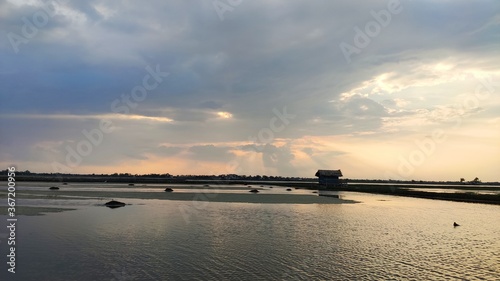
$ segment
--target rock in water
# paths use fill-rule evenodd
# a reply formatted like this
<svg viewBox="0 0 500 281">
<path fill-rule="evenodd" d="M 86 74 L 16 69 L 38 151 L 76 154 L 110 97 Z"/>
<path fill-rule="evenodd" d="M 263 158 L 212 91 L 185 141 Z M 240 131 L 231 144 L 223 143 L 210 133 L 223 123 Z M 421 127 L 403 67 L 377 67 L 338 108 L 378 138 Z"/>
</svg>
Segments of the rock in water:
<svg viewBox="0 0 500 281">
<path fill-rule="evenodd" d="M 105 206 L 109 207 L 110 208 L 117 208 L 122 207 L 126 205 L 125 203 L 113 200 L 110 201 L 106 203 L 105 202 Z"/>
</svg>

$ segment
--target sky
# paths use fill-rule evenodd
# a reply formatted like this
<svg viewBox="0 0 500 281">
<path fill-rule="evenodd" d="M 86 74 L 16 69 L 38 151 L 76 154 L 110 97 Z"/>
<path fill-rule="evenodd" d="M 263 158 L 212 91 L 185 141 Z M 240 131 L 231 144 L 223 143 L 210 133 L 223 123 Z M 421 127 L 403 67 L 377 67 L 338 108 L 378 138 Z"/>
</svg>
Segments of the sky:
<svg viewBox="0 0 500 281">
<path fill-rule="evenodd" d="M 464 180 L 500 181 L 500 1 L 429 1 L 233 0 L 131 1 L 7 0 L 0 3 L 0 166 L 40 172 L 163 174 L 229 174 L 313 177 L 317 169 L 341 169 L 345 178 L 420 180 Z"/>
</svg>

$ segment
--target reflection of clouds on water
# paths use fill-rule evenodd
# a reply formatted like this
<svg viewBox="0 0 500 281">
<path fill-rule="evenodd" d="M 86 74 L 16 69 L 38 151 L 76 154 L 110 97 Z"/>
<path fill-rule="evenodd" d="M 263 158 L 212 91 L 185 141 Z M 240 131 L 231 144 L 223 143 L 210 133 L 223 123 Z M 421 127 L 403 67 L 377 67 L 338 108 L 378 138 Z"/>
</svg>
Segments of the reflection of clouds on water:
<svg viewBox="0 0 500 281">
<path fill-rule="evenodd" d="M 23 256 L 27 265 L 17 274 L 18 280 L 111 280 L 115 281 L 134 280 L 343 280 L 374 279 L 378 280 L 403 279 L 418 275 L 422 280 L 449 279 L 462 279 L 472 273 L 486 280 L 493 280 L 498 274 L 497 241 L 499 226 L 495 221 L 497 206 L 461 203 L 346 192 L 345 196 L 364 203 L 347 205 L 315 204 L 278 204 L 212 203 L 198 207 L 189 203 L 191 223 L 187 225 L 178 209 L 187 202 L 159 200 L 126 199 L 127 207 L 114 210 L 96 206 L 85 207 L 74 211 L 35 217 L 23 217 L 23 228 L 18 234 L 25 250 Z M 452 229 L 454 219 L 463 227 Z M 159 192 L 165 196 L 175 194 L 178 188 L 172 193 Z M 4 272 L 0 272 L 0 280 L 10 280 L 3 277 Z M 259 197 L 263 192 L 248 197 Z"/>
</svg>

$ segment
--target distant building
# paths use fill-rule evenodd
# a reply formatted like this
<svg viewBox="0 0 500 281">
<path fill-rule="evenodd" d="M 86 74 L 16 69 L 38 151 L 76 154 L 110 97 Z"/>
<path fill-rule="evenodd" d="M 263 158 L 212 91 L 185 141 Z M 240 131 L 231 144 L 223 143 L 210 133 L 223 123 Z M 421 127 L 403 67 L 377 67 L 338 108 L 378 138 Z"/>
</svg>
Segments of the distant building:
<svg viewBox="0 0 500 281">
<path fill-rule="evenodd" d="M 339 178 L 343 176 L 341 170 L 318 170 L 315 175 L 315 176 L 319 178 L 319 184 L 327 187 L 336 187 L 341 186 L 344 184 Z"/>
</svg>

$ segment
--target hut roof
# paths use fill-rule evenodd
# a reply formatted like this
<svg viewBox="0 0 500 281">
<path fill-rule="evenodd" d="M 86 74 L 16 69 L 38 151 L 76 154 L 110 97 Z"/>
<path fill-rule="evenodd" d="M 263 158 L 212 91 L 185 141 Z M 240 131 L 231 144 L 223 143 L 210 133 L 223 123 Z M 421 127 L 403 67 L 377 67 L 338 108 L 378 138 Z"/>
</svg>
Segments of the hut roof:
<svg viewBox="0 0 500 281">
<path fill-rule="evenodd" d="M 315 175 L 316 177 L 325 176 L 336 176 L 341 177 L 343 176 L 341 171 L 340 169 L 338 170 L 318 170 Z"/>
</svg>

